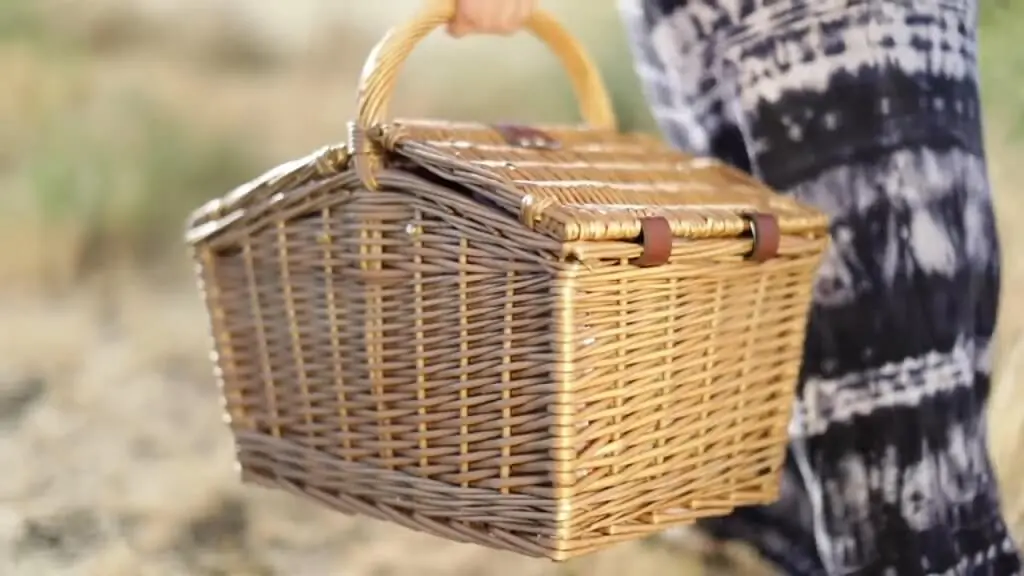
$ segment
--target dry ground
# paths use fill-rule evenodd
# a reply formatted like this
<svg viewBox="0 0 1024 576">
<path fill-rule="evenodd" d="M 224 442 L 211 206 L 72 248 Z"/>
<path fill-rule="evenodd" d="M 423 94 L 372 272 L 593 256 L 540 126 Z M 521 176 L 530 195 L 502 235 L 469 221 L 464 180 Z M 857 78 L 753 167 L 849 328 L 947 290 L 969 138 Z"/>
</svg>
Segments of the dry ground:
<svg viewBox="0 0 1024 576">
<path fill-rule="evenodd" d="M 0 574 L 109 576 L 188 575 L 380 576 L 393 574 L 562 575 L 753 573 L 756 564 L 737 550 L 733 567 L 705 566 L 686 548 L 657 542 L 637 543 L 562 566 L 450 543 L 383 524 L 335 515 L 286 495 L 238 485 L 207 357 L 206 323 L 180 250 L 166 250 L 177 238 L 185 210 L 270 166 L 342 137 L 362 56 L 386 24 L 386 15 L 350 0 L 255 3 L 250 0 L 105 0 L 86 3 L 0 1 L 0 268 L 0 563 Z M 1018 294 L 1024 283 L 1024 198 L 1013 191 L 1024 176 L 1015 127 L 1024 67 L 1001 56 L 1014 37 L 993 35 L 986 81 L 991 96 L 990 149 L 1006 258 L 1006 281 L 991 436 L 1012 520 L 1024 530 L 1024 464 L 1015 459 L 1024 438 L 1024 391 L 1024 309 Z M 481 71 L 478 60 L 495 57 L 502 43 L 475 39 L 466 51 L 435 40 L 413 59 L 395 107 L 410 116 L 563 118 L 572 111 L 565 83 L 544 50 L 517 38 L 519 64 L 503 61 L 499 73 Z M 627 118 L 643 122 L 608 2 L 573 17 L 573 28 L 595 45 Z M 540 77 L 551 93 L 526 102 L 515 92 L 527 79 Z M 573 13 L 573 1 L 546 1 L 561 13 Z M 387 3 L 396 13 L 417 3 L 405 0 Z"/>
</svg>

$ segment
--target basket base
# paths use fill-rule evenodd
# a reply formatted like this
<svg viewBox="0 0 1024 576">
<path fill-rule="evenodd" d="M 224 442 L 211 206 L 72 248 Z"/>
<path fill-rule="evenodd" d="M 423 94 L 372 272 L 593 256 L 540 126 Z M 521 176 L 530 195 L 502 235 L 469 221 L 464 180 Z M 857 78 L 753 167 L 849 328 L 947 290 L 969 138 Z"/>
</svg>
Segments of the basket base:
<svg viewBox="0 0 1024 576">
<path fill-rule="evenodd" d="M 730 506 L 684 511 L 676 509 L 670 516 L 646 514 L 644 520 L 626 521 L 612 527 L 595 531 L 574 533 L 572 539 L 557 538 L 552 522 L 558 504 L 556 500 L 524 495 L 504 494 L 491 490 L 459 487 L 397 471 L 379 469 L 362 463 L 346 461 L 291 441 L 253 432 L 235 431 L 243 483 L 289 492 L 345 514 L 366 516 L 460 543 L 474 544 L 536 558 L 545 558 L 558 562 L 599 551 L 618 543 L 636 540 L 678 526 L 690 525 L 701 518 L 725 515 L 733 511 Z"/>
</svg>

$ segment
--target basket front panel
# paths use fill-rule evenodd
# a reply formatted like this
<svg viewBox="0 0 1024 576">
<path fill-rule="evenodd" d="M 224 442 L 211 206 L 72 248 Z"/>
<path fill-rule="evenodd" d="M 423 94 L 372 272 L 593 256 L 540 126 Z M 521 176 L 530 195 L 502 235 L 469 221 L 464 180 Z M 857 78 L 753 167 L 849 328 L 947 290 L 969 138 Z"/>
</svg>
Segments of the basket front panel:
<svg viewBox="0 0 1024 576">
<path fill-rule="evenodd" d="M 492 225 L 458 216 L 459 195 L 435 196 L 356 191 L 341 204 L 279 218 L 249 232 L 238 248 L 220 252 L 210 270 L 218 270 L 219 304 L 226 319 L 217 344 L 229 413 L 246 415 L 232 420 L 245 477 L 305 493 L 344 511 L 395 519 L 435 533 L 498 545 L 495 534 L 502 534 L 502 546 L 545 556 L 554 547 L 558 529 L 555 484 L 557 455 L 551 433 L 556 392 L 552 329 L 554 312 L 552 255 L 514 234 L 520 229 L 510 219 L 495 219 Z"/>
<path fill-rule="evenodd" d="M 549 416 L 545 405 L 552 393 L 547 366 L 551 357 L 548 333 L 552 308 L 547 292 L 551 271 L 517 253 L 511 240 L 456 216 L 442 206 L 395 193 L 359 193 L 340 218 L 335 243 L 351 247 L 349 259 L 338 280 L 340 289 L 360 301 L 349 316 L 335 323 L 346 341 L 355 342 L 351 374 L 344 386 L 353 405 L 346 418 L 361 433 L 356 440 L 368 453 L 358 455 L 360 461 L 461 487 L 522 490 L 548 490 L 551 485 L 550 444 L 545 441 Z"/>
<path fill-rule="evenodd" d="M 320 429 L 337 425 L 337 411 L 318 410 L 317 386 L 331 369 L 330 332 L 322 330 L 332 307 L 344 307 L 343 297 L 329 304 L 327 278 L 323 268 L 323 251 L 318 240 L 318 217 L 312 216 L 263 227 L 242 237 L 238 245 L 208 251 L 204 258 L 206 273 L 214 279 L 209 292 L 220 371 L 223 376 L 225 401 L 236 432 L 249 431 L 277 438 L 302 438 L 305 442 L 314 444 Z"/>
<path fill-rule="evenodd" d="M 572 525 L 581 533 L 599 534 L 655 531 L 665 524 L 688 523 L 700 517 L 724 514 L 738 506 L 769 502 L 777 496 L 778 478 L 787 440 L 786 431 L 801 360 L 810 292 L 819 255 L 810 254 L 754 265 L 739 259 L 677 262 L 657 269 L 638 269 L 623 262 L 604 262 L 579 278 L 574 313 L 576 319 L 575 396 L 577 423 L 575 509 L 586 510 L 572 517 Z"/>
</svg>

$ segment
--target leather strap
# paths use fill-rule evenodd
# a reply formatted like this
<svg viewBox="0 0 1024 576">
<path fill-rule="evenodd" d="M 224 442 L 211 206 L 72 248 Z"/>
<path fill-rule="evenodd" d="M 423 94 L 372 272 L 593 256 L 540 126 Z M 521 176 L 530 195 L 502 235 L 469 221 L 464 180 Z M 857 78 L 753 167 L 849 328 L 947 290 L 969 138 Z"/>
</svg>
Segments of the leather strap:
<svg viewBox="0 0 1024 576">
<path fill-rule="evenodd" d="M 641 220 L 641 232 L 640 241 L 643 246 L 643 252 L 640 257 L 635 260 L 634 264 L 641 267 L 650 267 L 663 265 L 669 261 L 672 252 L 673 234 L 668 220 L 663 217 L 649 217 Z"/>
<path fill-rule="evenodd" d="M 764 262 L 777 256 L 780 244 L 781 236 L 777 218 L 773 215 L 762 213 L 753 213 L 746 216 L 750 224 L 751 234 L 753 238 L 753 246 L 751 252 L 747 254 L 747 259 L 757 262 Z"/>
</svg>

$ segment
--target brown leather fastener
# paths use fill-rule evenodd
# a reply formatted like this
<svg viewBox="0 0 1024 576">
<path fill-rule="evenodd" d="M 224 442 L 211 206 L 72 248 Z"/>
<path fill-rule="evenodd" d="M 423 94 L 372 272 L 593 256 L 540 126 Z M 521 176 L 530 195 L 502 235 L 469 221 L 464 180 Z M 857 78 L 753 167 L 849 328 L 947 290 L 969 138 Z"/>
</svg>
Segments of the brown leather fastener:
<svg viewBox="0 0 1024 576">
<path fill-rule="evenodd" d="M 668 220 L 663 217 L 648 217 L 641 220 L 641 234 L 639 239 L 643 246 L 643 252 L 640 257 L 635 260 L 634 264 L 641 267 L 650 267 L 663 265 L 669 261 L 671 255 L 673 240 L 673 234 Z"/>
<path fill-rule="evenodd" d="M 781 234 L 777 218 L 773 215 L 762 213 L 752 213 L 745 216 L 750 224 L 750 228 L 753 239 L 753 249 L 747 254 L 747 259 L 757 262 L 763 262 L 778 256 Z"/>
<path fill-rule="evenodd" d="M 538 149 L 556 149 L 560 147 L 559 142 L 545 132 L 538 129 L 527 126 L 512 124 L 496 124 L 491 127 L 498 132 L 509 145 L 523 148 Z"/>
</svg>

